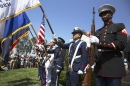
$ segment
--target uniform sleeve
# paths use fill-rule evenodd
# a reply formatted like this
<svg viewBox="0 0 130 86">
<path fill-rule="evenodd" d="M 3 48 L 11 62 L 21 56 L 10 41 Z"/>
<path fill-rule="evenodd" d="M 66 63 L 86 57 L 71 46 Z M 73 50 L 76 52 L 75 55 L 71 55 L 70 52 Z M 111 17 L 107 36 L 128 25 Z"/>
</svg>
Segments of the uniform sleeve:
<svg viewBox="0 0 130 86">
<path fill-rule="evenodd" d="M 47 53 L 52 54 L 55 52 L 55 49 L 51 49 L 47 50 Z"/>
<path fill-rule="evenodd" d="M 82 56 L 81 54 L 82 59 L 82 63 L 80 69 L 80 70 L 84 71 L 85 68 L 88 62 L 88 58 L 89 58 L 88 52 L 86 46 L 87 46 L 85 42 L 82 42 L 81 46 Z"/>
<path fill-rule="evenodd" d="M 60 42 L 59 44 L 61 48 L 65 49 L 69 49 L 69 47 L 71 43 L 67 43 L 65 44 Z"/>
<path fill-rule="evenodd" d="M 62 53 L 64 57 L 66 55 L 66 50 L 63 49 L 61 55 L 60 53 L 59 60 L 57 66 L 58 71 L 59 70 L 62 70 L 64 65 L 64 58 L 63 56 L 62 58 Z"/>
<path fill-rule="evenodd" d="M 115 26 L 116 28 L 113 28 L 114 31 L 117 32 L 115 33 L 115 39 L 112 41 L 107 40 L 107 41 L 100 41 L 100 43 L 99 43 L 98 47 L 99 49 L 112 49 L 112 50 L 119 50 L 120 51 L 120 50 L 124 50 L 125 49 L 126 43 L 127 42 L 127 32 L 125 26 L 123 23 L 118 23 L 118 24 L 115 24 Z M 109 33 L 110 34 L 110 33 Z M 109 41 L 109 42 L 108 42 Z"/>
<path fill-rule="evenodd" d="M 117 26 L 118 30 L 116 34 L 116 40 L 111 42 L 110 45 L 111 43 L 113 47 L 117 50 L 124 50 L 126 45 L 127 39 L 127 32 L 124 24 L 123 23 L 119 23 L 121 24 L 118 24 L 118 28 Z"/>
</svg>

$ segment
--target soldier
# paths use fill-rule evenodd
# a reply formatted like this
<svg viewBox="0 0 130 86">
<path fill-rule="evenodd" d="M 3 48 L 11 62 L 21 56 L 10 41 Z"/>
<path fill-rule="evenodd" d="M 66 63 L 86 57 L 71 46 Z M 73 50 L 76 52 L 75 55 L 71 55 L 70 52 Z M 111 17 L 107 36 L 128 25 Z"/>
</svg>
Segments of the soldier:
<svg viewBox="0 0 130 86">
<path fill-rule="evenodd" d="M 60 77 L 60 74 L 64 67 L 64 59 L 63 59 L 62 54 L 64 56 L 66 55 L 66 50 L 65 49 L 60 50 L 57 46 L 55 49 L 50 49 L 47 51 L 48 53 L 51 54 L 51 53 L 54 54 L 53 68 L 52 68 L 52 73 L 51 73 L 51 85 L 50 86 L 59 86 L 59 77 Z M 61 37 L 58 37 L 58 41 L 62 43 L 65 43 L 64 39 L 61 38 Z M 49 86 L 49 85 L 48 86 Z"/>
<path fill-rule="evenodd" d="M 37 51 L 37 58 L 36 56 L 38 63 L 38 75 L 41 82 L 41 86 L 44 86 L 46 83 L 46 78 L 45 67 L 45 63 L 41 62 L 43 61 L 43 56 L 44 58 L 45 53 L 41 51 L 44 51 L 44 48 L 45 42 L 44 42 L 40 40 L 40 44 L 35 45 L 34 49 Z"/>
<path fill-rule="evenodd" d="M 68 62 L 69 64 L 68 69 L 66 74 L 67 78 L 66 82 L 66 86 L 82 86 L 80 85 L 81 83 L 81 79 L 80 81 L 81 73 L 82 75 L 87 64 L 88 58 L 88 54 L 87 50 L 86 46 L 87 48 L 86 42 L 81 41 L 81 38 L 83 34 L 82 30 L 78 27 L 74 27 L 74 29 L 72 33 L 73 35 L 73 41 L 69 43 L 63 44 L 64 43 L 59 43 L 62 48 L 65 49 L 69 49 L 69 55 L 68 53 L 69 57 L 69 62 Z M 56 39 L 55 35 L 53 35 L 53 38 Z"/>
<path fill-rule="evenodd" d="M 45 64 L 46 78 L 46 86 L 50 86 L 51 80 L 51 78 L 52 66 L 54 58 L 54 53 L 50 54 L 47 54 L 50 56 L 49 60 L 47 60 Z M 55 45 L 54 40 L 51 40 L 47 49 L 55 49 Z M 46 56 L 45 59 L 47 59 Z"/>
<path fill-rule="evenodd" d="M 103 23 L 104 21 L 104 26 L 96 31 L 96 36 L 92 36 L 91 39 L 90 37 L 91 43 L 96 43 L 99 51 L 98 59 L 96 59 L 96 64 L 94 68 L 94 72 L 96 76 L 96 82 L 97 86 L 121 86 L 121 80 L 126 74 L 125 67 L 123 62 L 122 55 L 120 51 L 123 51 L 125 48 L 127 40 L 127 34 L 125 26 L 123 23 L 113 23 L 112 20 L 113 14 L 115 13 L 115 9 L 112 5 L 106 4 L 104 5 L 103 5 L 98 9 L 99 15 L 102 19 Z M 95 40 L 99 40 L 100 41 L 95 41 Z"/>
</svg>

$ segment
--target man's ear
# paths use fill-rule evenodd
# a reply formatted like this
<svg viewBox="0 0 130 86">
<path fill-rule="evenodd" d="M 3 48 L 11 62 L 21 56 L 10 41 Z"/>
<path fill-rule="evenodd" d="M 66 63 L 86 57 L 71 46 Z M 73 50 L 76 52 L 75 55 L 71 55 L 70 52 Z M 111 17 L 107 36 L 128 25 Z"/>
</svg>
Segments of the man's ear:
<svg viewBox="0 0 130 86">
<path fill-rule="evenodd" d="M 81 39 L 82 35 L 78 33 L 78 34 Z"/>
</svg>

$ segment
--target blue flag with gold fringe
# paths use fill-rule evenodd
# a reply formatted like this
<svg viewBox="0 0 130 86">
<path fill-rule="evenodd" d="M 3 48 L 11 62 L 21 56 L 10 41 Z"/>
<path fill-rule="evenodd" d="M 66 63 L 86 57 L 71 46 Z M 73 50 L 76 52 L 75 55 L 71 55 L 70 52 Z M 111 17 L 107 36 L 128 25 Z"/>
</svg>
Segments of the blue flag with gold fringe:
<svg viewBox="0 0 130 86">
<path fill-rule="evenodd" d="M 17 43 L 16 43 L 18 39 L 19 39 L 30 29 L 27 27 L 31 25 L 31 23 L 28 17 L 24 11 L 23 13 L 22 13 L 15 17 L 11 18 L 4 23 L 5 22 L 1 23 L 0 27 L 2 27 L 2 29 L 0 29 L 1 46 L 0 55 L 0 57 L 4 62 L 3 64 L 5 64 L 5 62 L 7 63 L 9 59 L 9 54 L 11 49 L 13 49 L 14 45 L 15 47 Z"/>
</svg>

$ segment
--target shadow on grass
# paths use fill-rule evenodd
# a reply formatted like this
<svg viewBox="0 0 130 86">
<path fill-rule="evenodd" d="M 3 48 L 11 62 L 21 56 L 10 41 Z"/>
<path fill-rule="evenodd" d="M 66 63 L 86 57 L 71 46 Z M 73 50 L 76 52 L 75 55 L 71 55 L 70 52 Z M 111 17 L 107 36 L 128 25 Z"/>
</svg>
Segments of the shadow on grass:
<svg viewBox="0 0 130 86">
<path fill-rule="evenodd" d="M 32 79 L 28 78 L 23 78 L 25 79 L 16 80 L 8 82 L 8 84 L 13 84 L 13 86 L 29 86 L 27 85 L 31 86 L 35 84 L 39 84 L 36 82 L 32 82 Z"/>
</svg>

